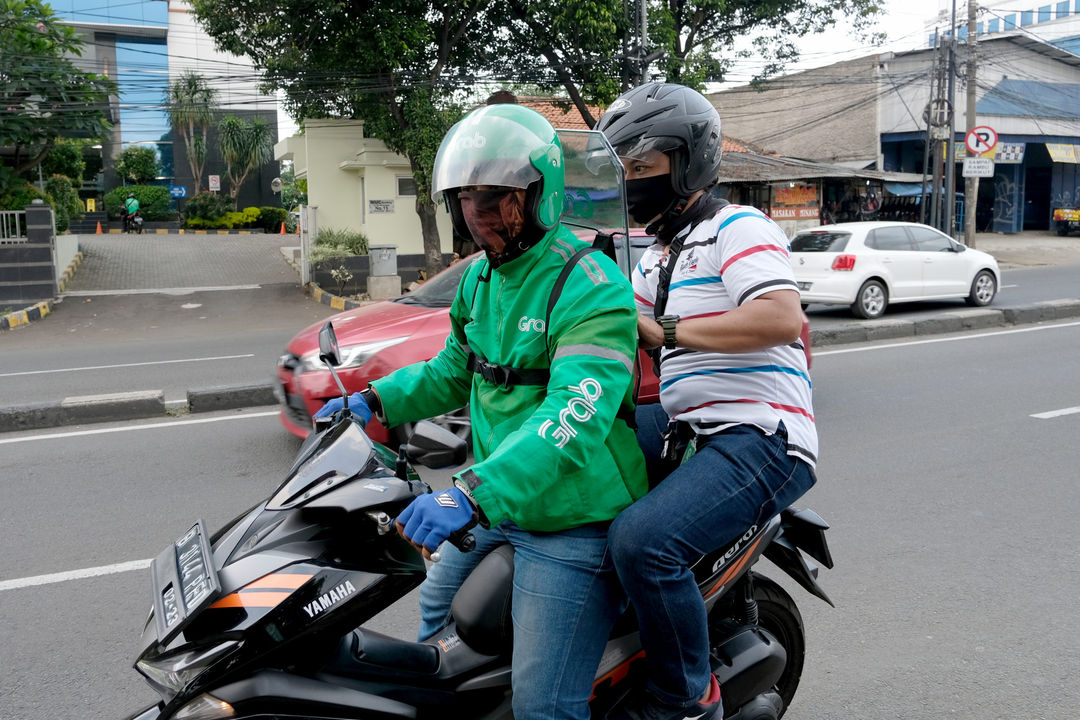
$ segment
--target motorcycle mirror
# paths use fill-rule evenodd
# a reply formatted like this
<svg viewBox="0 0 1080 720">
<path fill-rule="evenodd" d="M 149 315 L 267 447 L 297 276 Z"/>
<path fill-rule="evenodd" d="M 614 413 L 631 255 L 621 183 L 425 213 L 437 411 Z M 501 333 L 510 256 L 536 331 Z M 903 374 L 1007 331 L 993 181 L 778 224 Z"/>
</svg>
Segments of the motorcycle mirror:
<svg viewBox="0 0 1080 720">
<path fill-rule="evenodd" d="M 405 452 L 410 461 L 435 469 L 460 465 L 466 461 L 468 454 L 467 442 L 452 432 L 429 421 L 421 421 L 415 428 L 404 447 Z"/>
<path fill-rule="evenodd" d="M 333 366 L 337 366 L 341 364 L 340 353 L 340 349 L 332 323 L 328 320 L 319 332 L 319 339 L 320 359 L 329 365 Z"/>
</svg>

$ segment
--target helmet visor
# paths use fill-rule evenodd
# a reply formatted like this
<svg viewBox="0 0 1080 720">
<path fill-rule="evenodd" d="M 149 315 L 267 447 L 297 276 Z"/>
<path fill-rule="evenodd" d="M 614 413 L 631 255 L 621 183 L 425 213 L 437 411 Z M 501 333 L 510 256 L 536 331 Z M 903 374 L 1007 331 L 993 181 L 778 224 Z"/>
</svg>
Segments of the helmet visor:
<svg viewBox="0 0 1080 720">
<path fill-rule="evenodd" d="M 640 160 L 645 158 L 650 151 L 664 152 L 665 153 L 685 145 L 685 141 L 679 138 L 667 136 L 637 136 L 621 143 L 614 147 L 616 154 L 622 159 Z"/>
<path fill-rule="evenodd" d="M 480 186 L 492 186 L 523 189 L 541 178 L 541 173 L 530 160 L 530 153 L 535 149 L 548 147 L 553 138 L 544 139 L 524 125 L 511 119 L 488 113 L 479 118 L 473 116 L 467 117 L 452 128 L 442 142 L 436 157 L 432 182 L 432 198 L 438 200 L 447 189 Z"/>
</svg>

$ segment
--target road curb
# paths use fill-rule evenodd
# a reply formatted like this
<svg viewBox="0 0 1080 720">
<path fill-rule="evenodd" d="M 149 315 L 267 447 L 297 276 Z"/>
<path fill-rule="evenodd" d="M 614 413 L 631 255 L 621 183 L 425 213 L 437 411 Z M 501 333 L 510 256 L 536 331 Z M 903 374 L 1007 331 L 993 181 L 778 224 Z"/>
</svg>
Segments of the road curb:
<svg viewBox="0 0 1080 720">
<path fill-rule="evenodd" d="M 364 305 L 365 303 L 358 301 L 348 299 L 334 295 L 322 289 L 314 283 L 309 282 L 306 287 L 308 292 L 314 300 L 337 310 L 343 310 L 352 309 Z"/>
<path fill-rule="evenodd" d="M 187 408 L 189 412 L 195 413 L 271 405 L 276 405 L 278 401 L 274 393 L 274 387 L 272 383 L 226 386 L 221 386 L 189 390 L 187 394 Z"/>
<path fill-rule="evenodd" d="M 1080 299 L 1060 299 L 1007 308 L 973 308 L 941 313 L 935 316 L 915 319 L 881 318 L 874 320 L 853 321 L 842 325 L 810 330 L 812 348 L 881 340 L 933 335 L 977 329 L 985 329 L 1035 323 L 1080 317 Z"/>
<path fill-rule="evenodd" d="M 57 403 L 46 403 L 6 408 L 0 408 L 0 432 L 37 429 L 61 426 L 116 421 L 165 415 L 165 405 L 162 391 L 139 391 L 102 395 L 68 397 Z"/>
<path fill-rule="evenodd" d="M 21 310 L 0 316 L 0 331 L 12 329 L 43 318 L 52 312 L 56 299 L 52 298 L 34 304 Z M 63 293 L 84 257 L 83 251 L 79 250 L 61 275 L 58 282 L 58 294 Z"/>
<path fill-rule="evenodd" d="M 186 404 L 167 408 L 162 390 L 140 391 L 102 395 L 69 397 L 57 402 L 0 408 L 0 433 L 74 425 L 152 418 L 163 418 L 174 414 L 199 413 L 253 407 L 277 405 L 273 383 L 268 383 L 213 387 L 188 390 Z"/>
</svg>

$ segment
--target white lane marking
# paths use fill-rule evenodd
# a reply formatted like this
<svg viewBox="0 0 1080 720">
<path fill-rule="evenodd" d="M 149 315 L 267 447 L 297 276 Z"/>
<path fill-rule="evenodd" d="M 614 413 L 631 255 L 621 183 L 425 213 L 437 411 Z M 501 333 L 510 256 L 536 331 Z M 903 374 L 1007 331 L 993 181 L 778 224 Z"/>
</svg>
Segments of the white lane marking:
<svg viewBox="0 0 1080 720">
<path fill-rule="evenodd" d="M 148 568 L 151 563 L 151 559 L 145 559 L 83 569 L 0 581 L 0 591 L 25 588 L 34 586 L 50 584 L 144 569 Z"/>
<path fill-rule="evenodd" d="M 1003 289 L 1019 287 L 1019 285 L 1017 284 L 1006 284 L 1008 285 L 1003 285 L 998 289 Z"/>
<path fill-rule="evenodd" d="M 1050 419 L 1061 416 L 1080 413 L 1080 406 L 1076 406 L 1068 408 L 1040 413 L 1030 415 L 1030 417 L 1041 419 Z"/>
<path fill-rule="evenodd" d="M 0 377 L 9 377 L 42 374 L 121 368 L 170 364 L 238 359 L 255 357 L 254 354 L 219 356 L 143 362 L 93 366 L 88 366 L 47 370 L 24 371 L 7 373 L 0 373 Z"/>
<path fill-rule="evenodd" d="M 148 289 L 91 290 L 83 291 L 69 291 L 61 294 L 60 298 L 71 297 L 100 296 L 115 296 L 147 294 L 184 295 L 201 292 L 261 289 L 261 285 L 253 284 L 249 285 L 181 287 Z"/>
<path fill-rule="evenodd" d="M 55 433 L 14 438 L 0 439 L 0 445 L 85 436 L 152 429 L 237 420 L 266 417 L 278 415 L 280 411 L 276 410 L 236 415 L 152 423 L 144 425 L 128 425 L 121 427 L 105 428 Z"/>
<path fill-rule="evenodd" d="M 1080 326 L 1080 322 L 1071 322 L 1055 325 L 1043 325 L 1006 330 L 930 339 L 873 345 L 819 352 L 812 350 L 812 354 L 815 359 L 822 356 L 888 349 L 917 345 L 949 342 L 1011 334 Z"/>
</svg>

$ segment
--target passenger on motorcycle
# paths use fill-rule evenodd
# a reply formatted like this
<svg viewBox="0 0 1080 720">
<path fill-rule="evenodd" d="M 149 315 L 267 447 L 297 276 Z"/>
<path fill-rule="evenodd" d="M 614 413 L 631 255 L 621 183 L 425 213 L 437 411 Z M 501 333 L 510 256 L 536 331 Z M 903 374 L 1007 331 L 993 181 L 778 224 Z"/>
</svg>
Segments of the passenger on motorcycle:
<svg viewBox="0 0 1080 720">
<path fill-rule="evenodd" d="M 423 640 L 447 625 L 454 592 L 488 551 L 507 542 L 515 546 L 513 604 L 513 713 L 517 719 L 588 718 L 592 682 L 622 599 L 606 545 L 609 521 L 647 491 L 644 462 L 628 420 L 633 409 L 632 373 L 637 344 L 637 315 L 631 286 L 615 262 L 598 252 L 578 258 L 548 319 L 547 301 L 559 275 L 578 250 L 590 247 L 560 224 L 564 186 L 563 153 L 554 129 L 538 112 L 513 104 L 495 104 L 473 111 L 447 133 L 436 156 L 432 186 L 433 199 L 446 201 L 456 233 L 480 246 L 487 255 L 467 268 L 450 311 L 452 330 L 443 350 L 432 360 L 399 369 L 350 400 L 350 409 L 369 407 L 390 427 L 470 406 L 475 464 L 455 476 L 453 489 L 418 498 L 396 519 L 399 532 L 429 557 L 449 535 L 478 521 L 475 552 L 461 553 L 447 542 L 420 589 Z M 338 399 L 318 414 L 342 407 Z"/>
<path fill-rule="evenodd" d="M 711 672 L 706 609 L 688 564 L 786 508 L 813 485 L 817 446 L 808 369 L 799 338 L 802 321 L 800 298 L 789 261 L 787 236 L 766 215 L 751 207 L 732 205 L 712 195 L 721 159 L 721 120 L 714 106 L 696 91 L 676 84 L 650 83 L 628 91 L 612 103 L 595 128 L 606 135 L 625 166 L 628 209 L 636 222 L 646 224 L 659 241 L 648 249 L 633 272 L 641 345 L 658 350 L 661 404 L 642 406 L 637 410 L 638 436 L 652 474 L 676 467 L 643 498 L 621 513 L 612 525 L 609 539 L 618 575 L 637 613 L 648 673 L 647 687 L 608 717 L 614 719 L 722 718 L 718 684 Z M 678 465 L 688 443 L 694 454 Z"/>
</svg>

